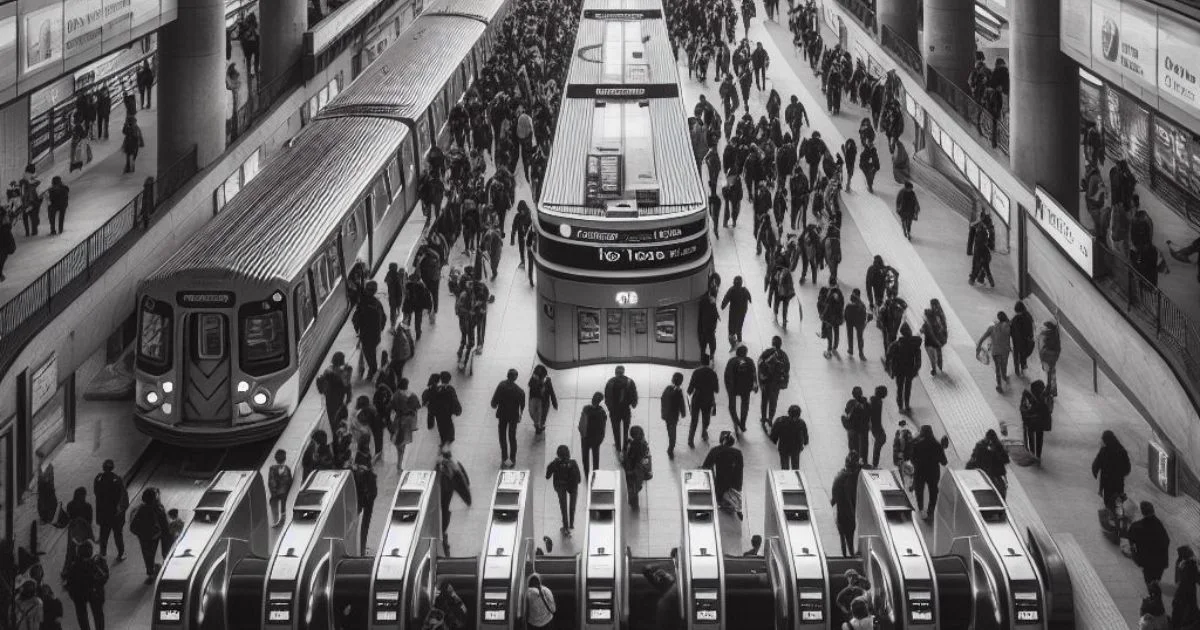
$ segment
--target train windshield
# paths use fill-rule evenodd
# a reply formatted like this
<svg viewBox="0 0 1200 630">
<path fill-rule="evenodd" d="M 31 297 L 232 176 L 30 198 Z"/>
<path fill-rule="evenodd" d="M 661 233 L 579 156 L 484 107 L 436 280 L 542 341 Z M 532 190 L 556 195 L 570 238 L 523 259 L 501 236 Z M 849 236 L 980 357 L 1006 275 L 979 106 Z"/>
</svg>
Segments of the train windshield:
<svg viewBox="0 0 1200 630">
<path fill-rule="evenodd" d="M 139 338 L 137 360 L 140 369 L 153 374 L 161 374 L 170 367 L 173 314 L 173 309 L 168 303 L 147 297 L 143 301 L 140 315 Z"/>
<path fill-rule="evenodd" d="M 287 330 L 284 303 L 281 293 L 277 293 L 270 299 L 243 305 L 239 311 L 240 323 L 240 360 L 243 371 L 252 375 L 259 376 L 278 371 L 287 367 L 288 360 L 287 345 Z"/>
</svg>

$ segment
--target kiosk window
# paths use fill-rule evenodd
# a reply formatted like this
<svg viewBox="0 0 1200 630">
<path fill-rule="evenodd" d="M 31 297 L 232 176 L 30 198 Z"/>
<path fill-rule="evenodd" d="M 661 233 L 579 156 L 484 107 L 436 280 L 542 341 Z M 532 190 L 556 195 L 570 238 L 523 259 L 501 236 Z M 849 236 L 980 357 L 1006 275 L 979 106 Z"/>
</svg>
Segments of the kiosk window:
<svg viewBox="0 0 1200 630">
<path fill-rule="evenodd" d="M 656 330 L 655 337 L 657 342 L 666 343 L 675 343 L 677 339 L 677 332 L 676 309 L 672 308 L 660 309 L 656 311 Z"/>
<path fill-rule="evenodd" d="M 320 508 L 323 502 L 323 498 L 326 493 L 321 490 L 303 490 L 298 494 L 294 504 L 294 508 Z"/>
<path fill-rule="evenodd" d="M 648 333 L 647 311 L 643 309 L 638 309 L 630 311 L 630 313 L 632 326 L 634 334 L 643 335 Z"/>
<path fill-rule="evenodd" d="M 606 312 L 607 328 L 607 334 L 618 336 L 622 334 L 623 312 L 615 309 L 611 309 Z"/>
<path fill-rule="evenodd" d="M 885 508 L 906 508 L 911 507 L 905 494 L 901 491 L 886 491 L 882 493 L 883 502 Z"/>
<path fill-rule="evenodd" d="M 498 509 L 507 508 L 517 508 L 519 504 L 519 493 L 510 491 L 498 491 L 495 496 L 494 506 Z"/>
<path fill-rule="evenodd" d="M 394 505 L 395 508 L 409 508 L 418 507 L 422 493 L 418 491 L 402 490 L 397 495 Z"/>
<path fill-rule="evenodd" d="M 783 505 L 787 507 L 808 507 L 806 493 L 795 491 L 783 492 Z"/>
<path fill-rule="evenodd" d="M 591 503 L 596 504 L 611 505 L 615 499 L 614 493 L 611 491 L 604 490 L 600 491 L 593 491 L 591 497 L 592 495 Z"/>
<path fill-rule="evenodd" d="M 578 314 L 578 341 L 580 345 L 599 343 L 600 339 L 600 331 L 599 314 L 594 311 L 580 311 Z"/>
</svg>

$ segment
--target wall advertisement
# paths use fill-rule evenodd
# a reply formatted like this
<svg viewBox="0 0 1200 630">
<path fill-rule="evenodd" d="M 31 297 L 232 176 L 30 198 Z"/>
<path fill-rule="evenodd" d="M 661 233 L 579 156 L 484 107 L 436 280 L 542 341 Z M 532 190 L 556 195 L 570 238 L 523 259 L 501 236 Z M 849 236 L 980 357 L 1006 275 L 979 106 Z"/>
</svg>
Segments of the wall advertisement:
<svg viewBox="0 0 1200 630">
<path fill-rule="evenodd" d="M 1035 207 L 1026 211 L 1041 228 L 1073 261 L 1089 278 L 1093 276 L 1093 254 L 1094 240 L 1092 235 L 1077 221 L 1045 190 L 1038 186 L 1035 191 Z"/>
<path fill-rule="evenodd" d="M 57 3 L 26 12 L 22 15 L 20 36 L 23 74 L 30 74 L 63 59 L 63 30 L 63 5 Z"/>
<path fill-rule="evenodd" d="M 100 44 L 102 37 L 102 27 L 104 19 L 104 9 L 102 0 L 66 0 L 64 4 L 64 50 L 67 58 L 80 53 Z"/>
<path fill-rule="evenodd" d="M 1157 19 L 1155 13 L 1131 2 L 1119 2 L 1115 0 L 1098 0 L 1093 3 L 1092 28 L 1092 62 L 1106 65 L 1152 89 L 1156 89 L 1157 49 Z"/>
<path fill-rule="evenodd" d="M 1159 47 L 1158 86 L 1160 94 L 1170 98 L 1190 111 L 1200 111 L 1200 30 L 1187 26 L 1181 21 L 1165 14 L 1159 16 Z"/>
<path fill-rule="evenodd" d="M 18 28 L 18 22 L 16 14 L 16 3 L 11 3 L 6 5 L 0 5 L 0 90 L 13 86 L 16 82 L 18 65 L 17 60 Z"/>
<path fill-rule="evenodd" d="M 1092 0 L 1062 0 L 1061 9 L 1060 43 L 1066 49 L 1085 59 L 1090 58 L 1091 52 L 1090 48 L 1091 40 L 1090 36 L 1092 15 L 1091 10 Z"/>
</svg>

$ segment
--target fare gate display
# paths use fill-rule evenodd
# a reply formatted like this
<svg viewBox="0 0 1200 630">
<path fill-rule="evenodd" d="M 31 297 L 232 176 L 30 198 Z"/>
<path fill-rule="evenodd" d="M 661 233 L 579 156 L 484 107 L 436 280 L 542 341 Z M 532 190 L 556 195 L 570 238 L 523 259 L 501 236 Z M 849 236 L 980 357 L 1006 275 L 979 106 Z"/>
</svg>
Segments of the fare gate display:
<svg viewBox="0 0 1200 630">
<path fill-rule="evenodd" d="M 706 470 L 684 470 L 681 477 L 682 504 L 684 508 L 682 516 L 682 548 L 679 552 L 681 597 L 687 626 L 718 630 L 724 630 L 726 626 L 724 610 L 725 587 L 721 538 L 717 521 L 718 509 L 712 473 Z"/>
<path fill-rule="evenodd" d="M 437 477 L 433 471 L 405 471 L 398 483 L 385 531 L 374 562 L 371 581 L 371 609 L 369 627 L 373 630 L 388 630 L 419 627 L 432 606 L 435 585 L 434 574 L 442 529 Z"/>
<path fill-rule="evenodd" d="M 165 561 L 157 582 L 152 627 L 156 630 L 214 630 L 227 628 L 229 575 L 231 567 L 248 557 L 265 557 L 269 551 L 270 538 L 266 491 L 258 471 L 222 471 L 212 480 L 195 507 L 193 517 L 182 533 Z"/>
<path fill-rule="evenodd" d="M 767 568 L 775 592 L 777 627 L 787 629 L 830 628 L 832 621 L 826 594 L 830 593 L 828 569 L 824 550 L 810 510 L 807 478 L 798 470 L 778 470 L 767 472 L 767 502 L 765 535 Z"/>
<path fill-rule="evenodd" d="M 533 515 L 530 490 L 531 480 L 529 471 L 507 470 L 499 473 L 493 494 L 485 544 L 478 566 L 479 583 L 477 605 L 479 627 L 489 630 L 502 628 L 517 630 L 524 628 L 525 621 L 524 596 L 527 578 L 527 566 L 533 559 Z"/>
<path fill-rule="evenodd" d="M 616 630 L 628 626 L 628 573 L 623 522 L 620 506 L 624 505 L 624 477 L 613 470 L 596 470 L 591 472 L 588 488 L 584 548 L 580 555 L 579 584 L 577 591 L 583 595 L 584 604 L 580 609 L 579 627 L 585 630 Z"/>
</svg>

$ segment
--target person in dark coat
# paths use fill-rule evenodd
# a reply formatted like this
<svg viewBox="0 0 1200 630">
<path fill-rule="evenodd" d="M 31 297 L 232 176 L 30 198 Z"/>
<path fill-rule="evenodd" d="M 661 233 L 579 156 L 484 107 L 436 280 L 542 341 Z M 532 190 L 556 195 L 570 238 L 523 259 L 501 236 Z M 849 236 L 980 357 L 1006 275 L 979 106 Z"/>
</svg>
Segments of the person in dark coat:
<svg viewBox="0 0 1200 630">
<path fill-rule="evenodd" d="M 743 284 L 743 278 L 739 275 L 734 277 L 732 286 L 727 291 L 721 303 L 721 309 L 729 307 L 729 315 L 728 328 L 730 343 L 732 348 L 742 341 L 742 329 L 752 296 Z"/>
<path fill-rule="evenodd" d="M 1175 566 L 1174 579 L 1176 586 L 1176 591 L 1171 604 L 1171 616 L 1178 629 L 1187 628 L 1187 624 L 1194 624 L 1200 621 L 1200 607 L 1197 603 L 1197 588 L 1200 584 L 1200 568 L 1193 550 L 1189 545 L 1183 545 L 1177 548 L 1177 558 Z"/>
<path fill-rule="evenodd" d="M 717 292 L 714 287 L 700 300 L 699 313 L 697 320 L 700 345 L 700 355 L 716 353 L 716 331 L 720 315 L 717 303 Z"/>
<path fill-rule="evenodd" d="M 1131 464 L 1128 452 L 1111 430 L 1105 430 L 1102 434 L 1102 446 L 1092 462 L 1092 476 L 1099 479 L 1099 491 L 1103 499 L 1105 507 L 1111 511 L 1116 507 L 1117 497 L 1125 493 L 1125 478 L 1131 473 Z"/>
<path fill-rule="evenodd" d="M 774 421 L 769 436 L 772 442 L 776 444 L 780 455 L 781 467 L 785 470 L 799 470 L 799 459 L 802 452 L 809 443 L 809 436 L 806 423 L 801 417 L 802 411 L 799 405 L 789 405 L 787 416 L 781 416 Z"/>
<path fill-rule="evenodd" d="M 847 435 L 847 445 L 850 452 L 857 453 L 861 461 L 865 462 L 868 455 L 868 438 L 870 430 L 870 402 L 863 394 L 862 388 L 855 385 L 852 389 L 852 397 L 846 403 L 841 420 L 844 429 Z"/>
<path fill-rule="evenodd" d="M 112 107 L 112 99 L 107 88 L 100 90 L 97 94 L 95 102 L 96 117 L 96 137 L 99 139 L 109 139 L 109 126 Z"/>
<path fill-rule="evenodd" d="M 836 476 L 832 486 L 830 504 L 836 507 L 836 520 L 841 546 L 842 555 L 847 557 L 855 555 L 854 535 L 856 528 L 857 483 L 862 466 L 860 458 L 856 452 L 852 452 L 846 456 L 844 467 Z"/>
<path fill-rule="evenodd" d="M 724 370 L 724 381 L 729 403 L 729 412 L 736 431 L 745 432 L 751 392 L 758 392 L 757 369 L 753 360 L 748 357 L 748 349 L 743 345 L 739 345 L 734 356 L 727 363 Z M 740 397 L 740 406 L 737 404 Z"/>
<path fill-rule="evenodd" d="M 118 562 L 125 559 L 125 547 L 123 534 L 126 512 L 129 506 L 129 499 L 123 478 L 114 472 L 115 462 L 109 459 L 104 461 L 101 472 L 95 478 L 93 484 L 93 493 L 95 497 L 95 514 L 99 529 L 99 556 L 106 556 L 109 537 L 112 536 L 118 553 Z"/>
<path fill-rule="evenodd" d="M 553 487 L 558 498 L 562 525 L 559 532 L 566 536 L 570 536 L 573 529 L 579 485 L 583 481 L 578 463 L 570 457 L 570 451 L 568 445 L 558 445 L 556 452 L 556 458 L 547 465 L 546 472 L 546 479 L 552 480 Z"/>
<path fill-rule="evenodd" d="M 1044 382 L 1036 379 L 1022 395 L 1019 408 L 1023 427 L 1024 445 L 1039 464 L 1042 456 L 1044 433 L 1050 431 L 1052 426 L 1052 398 Z"/>
<path fill-rule="evenodd" d="M 849 303 L 845 306 L 843 316 L 846 326 L 846 333 L 849 355 L 852 360 L 855 355 L 855 344 L 857 339 L 860 359 L 865 361 L 865 347 L 863 336 L 868 317 L 867 309 L 861 299 L 861 291 L 855 287 L 851 293 Z"/>
<path fill-rule="evenodd" d="M 376 296 L 378 289 L 377 283 L 373 280 L 366 283 L 364 297 L 360 299 L 352 319 L 352 323 L 359 338 L 363 358 L 365 359 L 367 371 L 365 377 L 368 381 L 373 379 L 378 371 L 378 346 L 381 340 L 383 331 L 386 327 L 388 320 L 387 311 Z"/>
<path fill-rule="evenodd" d="M 911 234 L 912 224 L 918 217 L 920 210 L 920 205 L 911 181 L 906 181 L 903 188 L 898 194 L 896 200 L 896 211 L 900 218 L 904 234 L 907 239 L 911 241 Z"/>
<path fill-rule="evenodd" d="M 1008 485 L 1007 478 L 1007 466 L 1010 462 L 1010 458 L 1002 442 L 994 429 L 988 429 L 984 437 L 975 444 L 966 466 L 967 469 L 978 469 L 985 473 L 1002 498 L 1006 498 Z"/>
<path fill-rule="evenodd" d="M 74 605 L 78 627 L 82 630 L 89 630 L 93 627 L 88 615 L 89 608 L 97 630 L 102 630 L 105 626 L 104 604 L 105 600 L 105 586 L 109 578 L 109 568 L 103 556 L 93 555 L 93 548 L 90 542 L 84 542 L 77 548 L 77 557 L 63 568 L 64 588 Z"/>
<path fill-rule="evenodd" d="M 64 184 L 60 176 L 53 176 L 51 185 L 47 190 L 48 205 L 47 211 L 51 234 L 63 234 L 65 216 L 69 203 L 70 188 Z"/>
<path fill-rule="evenodd" d="M 871 461 L 872 468 L 878 468 L 882 449 L 887 441 L 887 436 L 882 424 L 882 411 L 883 401 L 888 393 L 887 387 L 881 385 L 876 387 L 873 394 L 870 398 L 868 411 L 870 424 L 870 432 L 873 439 Z"/>
<path fill-rule="evenodd" d="M 693 371 L 687 387 L 687 394 L 691 396 L 691 420 L 688 438 L 688 445 L 690 449 L 696 447 L 694 442 L 698 423 L 701 419 L 702 440 L 708 441 L 708 430 L 711 418 L 716 408 L 716 396 L 720 391 L 720 383 L 716 373 L 711 364 L 711 356 L 702 354 L 701 359 L 702 366 Z"/>
<path fill-rule="evenodd" d="M 378 480 L 373 468 L 371 454 L 360 449 L 355 455 L 351 468 L 357 496 L 359 522 L 359 542 L 361 555 L 367 555 L 367 543 L 370 523 L 374 508 L 374 504 L 378 494 Z"/>
<path fill-rule="evenodd" d="M 393 262 L 389 264 L 388 270 L 385 276 L 384 281 L 388 296 L 388 308 L 389 320 L 394 328 L 396 324 L 397 314 L 400 312 L 404 301 L 405 274 L 401 272 L 398 264 Z"/>
<path fill-rule="evenodd" d="M 581 412 L 578 428 L 581 440 L 582 457 L 584 476 L 589 477 L 591 469 L 599 467 L 599 450 L 605 438 L 605 431 L 608 420 L 607 414 L 601 403 L 604 399 L 604 394 L 600 392 L 594 392 L 590 405 L 585 405 Z"/>
<path fill-rule="evenodd" d="M 526 397 L 524 392 L 517 383 L 518 371 L 514 369 L 508 369 L 505 380 L 497 385 L 490 403 L 492 408 L 496 410 L 496 415 L 498 422 L 498 438 L 500 443 L 502 466 L 507 469 L 513 467 L 517 452 L 516 429 L 526 405 Z"/>
<path fill-rule="evenodd" d="M 159 498 L 158 490 L 154 488 L 147 488 L 142 495 L 142 502 L 132 513 L 130 520 L 130 531 L 138 538 L 141 550 L 147 577 L 144 583 L 152 585 L 160 565 L 155 562 L 155 554 L 159 547 L 159 541 L 170 533 L 166 512 Z"/>
<path fill-rule="evenodd" d="M 701 467 L 713 472 L 715 494 L 723 509 L 735 512 L 739 519 L 743 519 L 744 515 L 741 503 L 741 493 L 743 485 L 744 461 L 742 451 L 734 446 L 735 439 L 731 431 L 723 431 L 720 436 L 718 445 L 710 450 Z"/>
<path fill-rule="evenodd" d="M 614 439 L 614 446 L 618 452 L 623 452 L 624 442 L 628 437 L 631 418 L 631 409 L 637 407 L 638 401 L 638 394 L 635 382 L 625 375 L 625 367 L 619 365 L 614 370 L 614 376 L 607 381 L 604 392 L 604 399 L 607 409 Z"/>
<path fill-rule="evenodd" d="M 911 413 L 910 403 L 912 383 L 915 377 L 919 375 L 922 364 L 922 338 L 913 334 L 910 325 L 906 322 L 900 326 L 899 337 L 888 347 L 886 360 L 889 373 L 895 380 L 897 387 L 897 405 L 900 412 L 905 413 Z"/>
<path fill-rule="evenodd" d="M 455 389 L 450 383 L 452 376 L 448 371 L 442 371 L 437 377 L 438 383 L 434 384 L 423 393 L 423 400 L 429 411 L 428 428 L 432 429 L 436 424 L 441 446 L 449 445 L 455 441 L 455 428 L 453 417 L 462 413 L 462 407 Z"/>
<path fill-rule="evenodd" d="M 686 405 L 682 387 L 683 381 L 683 373 L 675 372 L 672 376 L 671 382 L 663 391 L 661 395 L 661 417 L 666 425 L 668 437 L 668 446 L 667 450 L 668 458 L 673 460 L 677 436 L 677 426 L 680 419 L 686 417 L 687 413 Z"/>
<path fill-rule="evenodd" d="M 1147 501 L 1142 501 L 1139 507 L 1143 517 L 1130 525 L 1126 536 L 1130 543 L 1135 563 L 1142 568 L 1145 583 L 1149 585 L 1160 581 L 1165 570 L 1170 565 L 1169 554 L 1170 539 L 1165 527 L 1156 515 L 1154 505 Z"/>
<path fill-rule="evenodd" d="M 1028 358 L 1032 355 L 1036 347 L 1033 318 L 1023 302 L 1018 300 L 1014 307 L 1014 314 L 1010 321 L 1010 331 L 1014 357 L 1014 370 L 1017 377 L 1022 376 L 1027 367 Z"/>
<path fill-rule="evenodd" d="M 152 89 L 155 82 L 155 75 L 148 60 L 143 62 L 136 74 L 136 82 L 139 94 L 141 98 L 141 108 L 146 109 L 151 108 L 151 101 Z"/>
<path fill-rule="evenodd" d="M 919 434 L 912 444 L 911 462 L 914 468 L 913 485 L 919 511 L 925 511 L 925 490 L 929 491 L 929 504 L 924 516 L 926 520 L 931 520 L 935 512 L 939 490 L 938 485 L 940 478 L 941 466 L 948 465 L 944 446 L 934 436 L 932 427 L 927 424 L 922 426 Z"/>
</svg>

